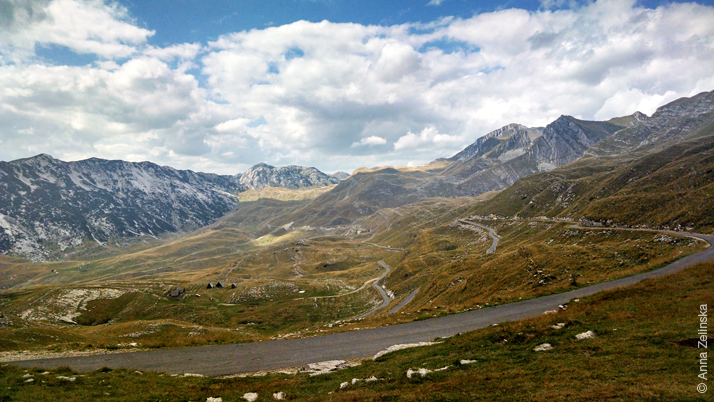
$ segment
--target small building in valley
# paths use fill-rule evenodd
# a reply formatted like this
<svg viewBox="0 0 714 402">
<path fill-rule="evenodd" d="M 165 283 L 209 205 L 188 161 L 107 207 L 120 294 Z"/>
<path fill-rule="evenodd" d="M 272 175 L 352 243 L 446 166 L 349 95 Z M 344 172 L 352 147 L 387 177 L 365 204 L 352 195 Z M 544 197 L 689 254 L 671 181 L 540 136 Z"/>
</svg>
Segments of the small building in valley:
<svg viewBox="0 0 714 402">
<path fill-rule="evenodd" d="M 181 287 L 176 287 L 178 288 L 172 289 L 169 293 L 169 297 L 179 297 L 185 293 L 185 288 Z"/>
<path fill-rule="evenodd" d="M 207 289 L 213 289 L 214 287 L 213 283 L 209 283 L 206 288 Z"/>
</svg>

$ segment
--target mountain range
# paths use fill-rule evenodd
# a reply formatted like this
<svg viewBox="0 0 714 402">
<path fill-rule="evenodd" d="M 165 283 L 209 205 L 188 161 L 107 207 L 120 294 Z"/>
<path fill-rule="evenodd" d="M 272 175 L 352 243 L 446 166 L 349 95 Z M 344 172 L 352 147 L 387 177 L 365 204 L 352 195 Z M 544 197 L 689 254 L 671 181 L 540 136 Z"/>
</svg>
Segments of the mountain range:
<svg viewBox="0 0 714 402">
<path fill-rule="evenodd" d="M 238 193 L 269 187 L 291 189 L 312 188 L 336 185 L 331 190 L 318 194 L 315 199 L 276 209 L 270 227 L 297 224 L 324 227 L 347 226 L 384 208 L 394 208 L 426 198 L 472 196 L 507 189 L 488 203 L 501 202 L 501 209 L 510 214 L 526 209 L 551 214 L 585 212 L 585 207 L 576 208 L 566 193 L 577 187 L 576 174 L 555 168 L 572 165 L 578 173 L 589 167 L 615 170 L 612 163 L 599 163 L 617 159 L 617 166 L 625 166 L 637 157 L 656 154 L 666 159 L 665 149 L 707 135 L 714 126 L 714 92 L 706 92 L 690 98 L 683 98 L 660 107 L 650 118 L 640 112 L 602 122 L 582 120 L 563 115 L 543 128 L 510 124 L 480 137 L 470 146 L 448 159 L 439 159 L 418 168 L 383 168 L 361 169 L 349 176 L 342 172 L 329 176 L 314 168 L 295 166 L 275 167 L 261 163 L 238 175 L 216 175 L 164 167 L 148 162 L 138 163 L 95 159 L 66 163 L 46 155 L 0 163 L 0 252 L 39 260 L 59 258 L 82 244 L 92 243 L 101 245 L 142 236 L 155 237 L 167 232 L 184 232 L 209 225 L 236 208 Z M 547 209 L 542 201 L 548 190 L 555 198 Z M 250 214 L 240 215 L 240 209 L 234 220 L 251 219 Z M 699 146 L 687 143 L 682 152 Z M 612 190 L 606 197 L 616 197 Z M 605 193 L 591 196 L 603 198 Z"/>
<path fill-rule="evenodd" d="M 51 259 L 87 242 L 104 245 L 114 240 L 148 236 L 155 237 L 166 232 L 186 232 L 208 225 L 234 208 L 238 202 L 235 194 L 251 189 L 258 189 L 270 186 L 289 188 L 318 187 L 338 183 L 343 175 L 330 176 L 314 168 L 287 166 L 278 168 L 262 163 L 255 165 L 244 173 L 232 176 L 193 172 L 188 170 L 178 170 L 148 162 L 113 161 L 94 158 L 73 162 L 65 162 L 44 154 L 35 157 L 0 163 L 0 252 L 23 256 L 36 260 Z"/>
</svg>

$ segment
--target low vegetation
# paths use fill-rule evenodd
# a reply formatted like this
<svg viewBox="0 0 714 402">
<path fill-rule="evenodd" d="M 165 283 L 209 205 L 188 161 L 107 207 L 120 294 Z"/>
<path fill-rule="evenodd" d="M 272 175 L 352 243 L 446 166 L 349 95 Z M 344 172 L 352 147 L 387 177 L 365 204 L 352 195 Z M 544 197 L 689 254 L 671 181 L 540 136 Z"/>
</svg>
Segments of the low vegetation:
<svg viewBox="0 0 714 402">
<path fill-rule="evenodd" d="M 447 339 L 442 344 L 398 351 L 345 370 L 319 376 L 275 374 L 258 377 L 212 378 L 174 376 L 164 373 L 103 369 L 88 373 L 77 373 L 67 369 L 23 369 L 7 364 L 0 366 L 0 400 L 66 401 L 83 400 L 110 401 L 204 401 L 209 397 L 220 397 L 227 402 L 244 400 L 242 396 L 249 392 L 257 393 L 260 400 L 273 400 L 273 393 L 283 392 L 286 399 L 306 401 L 449 400 L 520 401 L 526 395 L 530 401 L 570 400 L 575 401 L 602 400 L 642 401 L 668 400 L 689 401 L 706 400 L 696 390 L 698 351 L 691 340 L 697 333 L 699 304 L 713 303 L 711 289 L 714 284 L 714 263 L 706 263 L 667 277 L 581 299 L 559 313 L 487 328 Z M 407 370 L 433 370 L 444 367 L 448 369 L 407 378 Z M 552 345 L 551 351 L 535 352 L 534 348 L 545 343 Z M 591 331 L 596 336 L 591 339 L 577 339 L 576 335 Z M 379 380 L 372 382 L 363 380 L 375 376 Z M 351 379 L 363 379 L 353 384 Z"/>
</svg>

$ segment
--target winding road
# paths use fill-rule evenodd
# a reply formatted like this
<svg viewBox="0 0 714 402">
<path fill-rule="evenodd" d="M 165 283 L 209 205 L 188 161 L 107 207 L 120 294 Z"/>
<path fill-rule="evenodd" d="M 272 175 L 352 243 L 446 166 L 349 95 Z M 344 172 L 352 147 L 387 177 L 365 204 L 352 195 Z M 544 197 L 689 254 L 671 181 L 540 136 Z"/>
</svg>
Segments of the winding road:
<svg viewBox="0 0 714 402">
<path fill-rule="evenodd" d="M 369 311 L 354 318 L 359 319 L 364 318 L 372 314 L 378 310 L 387 306 L 391 301 L 391 299 L 384 289 L 378 284 L 391 270 L 391 268 L 385 262 L 381 260 L 377 263 L 386 269 L 385 273 L 372 282 L 372 286 L 379 292 L 382 297 L 383 301 L 381 305 L 376 306 Z"/>
<path fill-rule="evenodd" d="M 676 233 L 701 239 L 709 243 L 710 247 L 700 252 L 687 256 L 659 269 L 558 294 L 425 320 L 364 330 L 344 332 L 308 338 L 259 342 L 239 344 L 135 352 L 129 353 L 21 361 L 11 363 L 19 366 L 50 368 L 68 366 L 77 371 L 90 371 L 104 367 L 162 371 L 170 373 L 197 373 L 205 375 L 224 375 L 301 366 L 320 361 L 353 359 L 369 357 L 392 345 L 428 341 L 438 337 L 447 337 L 500 323 L 538 316 L 574 299 L 594 294 L 602 291 L 635 284 L 645 279 L 661 277 L 684 269 L 699 263 L 714 260 L 714 236 L 682 233 Z"/>
<path fill-rule="evenodd" d="M 458 221 L 466 225 L 475 226 L 488 231 L 489 235 L 492 239 L 492 244 L 486 252 L 488 254 L 496 253 L 495 252 L 500 238 L 495 234 L 495 230 L 487 226 L 482 225 L 471 221 L 463 220 L 463 219 Z"/>
</svg>

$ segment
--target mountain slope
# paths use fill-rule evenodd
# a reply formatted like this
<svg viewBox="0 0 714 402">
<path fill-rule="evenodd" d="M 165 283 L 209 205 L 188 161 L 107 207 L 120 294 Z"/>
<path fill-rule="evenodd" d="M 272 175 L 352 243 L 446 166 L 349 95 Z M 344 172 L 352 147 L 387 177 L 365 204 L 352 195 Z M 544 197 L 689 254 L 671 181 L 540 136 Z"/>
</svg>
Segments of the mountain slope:
<svg viewBox="0 0 714 402">
<path fill-rule="evenodd" d="M 714 129 L 710 129 L 709 135 L 676 144 L 657 152 L 634 159 L 628 156 L 609 158 L 585 158 L 552 171 L 533 175 L 522 179 L 487 202 L 477 207 L 474 213 L 485 214 L 517 215 L 524 217 L 545 216 L 578 219 L 582 217 L 590 220 L 625 226 L 669 227 L 708 232 L 714 229 Z"/>
<path fill-rule="evenodd" d="M 587 151 L 587 155 L 598 156 L 614 156 L 630 154 L 634 152 L 653 152 L 690 138 L 696 137 L 698 132 L 703 129 L 706 133 L 706 127 L 714 122 L 714 91 L 701 93 L 691 98 L 682 98 L 660 107 L 649 119 L 640 113 L 638 124 L 619 132 L 611 137 L 596 144 Z"/>
<path fill-rule="evenodd" d="M 231 194 L 239 187 L 232 177 L 177 170 L 147 162 L 137 163 L 91 159 L 75 162 L 64 162 L 45 155 L 38 156 L 0 164 L 0 250 L 37 259 L 49 258 L 55 254 L 88 241 L 104 244 L 114 238 L 132 236 L 155 236 L 161 233 L 194 229 L 211 223 L 234 207 L 238 200 Z"/>
<path fill-rule="evenodd" d="M 103 245 L 114 239 L 147 236 L 154 237 L 162 233 L 193 230 L 208 225 L 234 208 L 239 200 L 233 195 L 247 190 L 269 187 L 280 187 L 290 189 L 320 187 L 339 183 L 341 175 L 329 176 L 314 168 L 295 166 L 275 167 L 260 163 L 242 174 L 230 176 L 183 171 L 146 162 L 137 163 L 105 160 L 95 158 L 74 162 L 64 162 L 43 154 L 35 157 L 0 163 L 0 254 L 8 253 L 40 260 L 56 257 L 73 248 L 89 242 Z"/>
<path fill-rule="evenodd" d="M 460 194 L 475 196 L 490 191 L 507 188 L 520 178 L 537 172 L 549 170 L 580 158 L 590 146 L 608 137 L 617 131 L 624 128 L 623 123 L 601 122 L 579 120 L 569 116 L 562 116 L 542 129 L 538 128 L 532 129 L 519 125 L 509 125 L 486 135 L 449 160 L 453 163 L 443 173 L 447 181 L 456 184 Z M 510 134 L 505 137 L 502 133 Z"/>
</svg>

